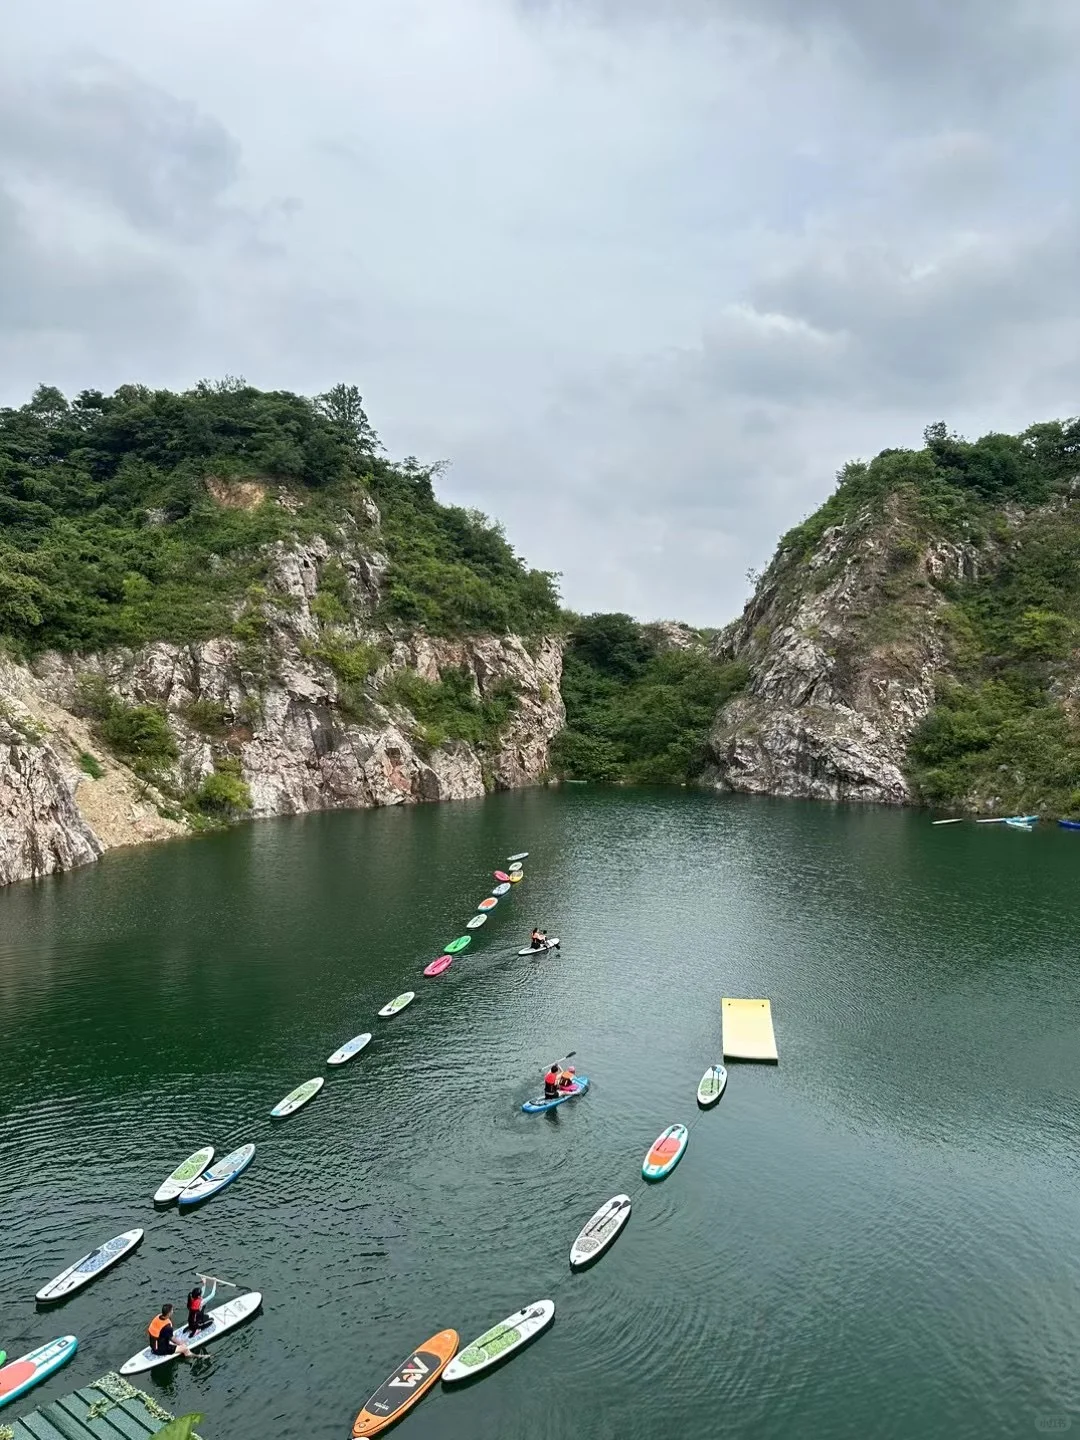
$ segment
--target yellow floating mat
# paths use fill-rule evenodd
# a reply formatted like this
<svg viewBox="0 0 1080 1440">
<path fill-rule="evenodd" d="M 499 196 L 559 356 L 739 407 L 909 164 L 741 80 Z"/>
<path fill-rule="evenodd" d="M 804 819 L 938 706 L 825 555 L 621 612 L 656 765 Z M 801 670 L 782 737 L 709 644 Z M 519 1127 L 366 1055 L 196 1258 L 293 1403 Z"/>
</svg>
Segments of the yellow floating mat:
<svg viewBox="0 0 1080 1440">
<path fill-rule="evenodd" d="M 722 998 L 723 1055 L 725 1060 L 730 1059 L 754 1061 L 777 1062 L 778 1056 L 771 1014 L 771 1005 L 769 999 L 742 999 Z"/>
</svg>

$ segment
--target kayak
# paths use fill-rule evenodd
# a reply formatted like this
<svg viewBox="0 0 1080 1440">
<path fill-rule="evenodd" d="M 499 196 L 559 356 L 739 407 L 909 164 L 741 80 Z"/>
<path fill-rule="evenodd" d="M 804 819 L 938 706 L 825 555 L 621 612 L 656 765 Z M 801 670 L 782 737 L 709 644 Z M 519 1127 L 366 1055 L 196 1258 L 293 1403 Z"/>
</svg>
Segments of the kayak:
<svg viewBox="0 0 1080 1440">
<path fill-rule="evenodd" d="M 524 956 L 544 953 L 546 951 L 554 948 L 558 948 L 560 944 L 558 937 L 553 937 L 545 941 L 542 945 L 535 947 L 530 946 L 519 950 L 517 955 Z"/>
<path fill-rule="evenodd" d="M 508 869 L 511 875 L 511 880 L 513 879 L 513 875 L 523 870 L 523 866 L 520 861 L 516 861 L 508 866 Z"/>
<path fill-rule="evenodd" d="M 323 1077 L 316 1077 L 298 1086 L 279 1102 L 270 1112 L 271 1117 L 280 1119 L 290 1116 L 312 1100 L 322 1088 L 325 1082 Z"/>
<path fill-rule="evenodd" d="M 509 882 L 513 884 L 521 881 L 524 877 L 523 872 L 519 871 L 511 874 L 509 877 Z"/>
<path fill-rule="evenodd" d="M 36 1300 L 43 1303 L 53 1302 L 64 1298 L 84 1286 L 117 1263 L 141 1243 L 145 1232 L 141 1229 L 134 1229 L 117 1236 L 93 1250 L 66 1269 L 37 1293 Z"/>
<path fill-rule="evenodd" d="M 1080 821 L 1065 819 L 1059 819 L 1057 823 L 1059 827 L 1071 830 L 1080 830 Z"/>
<path fill-rule="evenodd" d="M 687 1128 L 681 1124 L 675 1124 L 668 1127 L 655 1141 L 645 1157 L 642 1168 L 643 1178 L 651 1181 L 662 1180 L 673 1170 L 685 1151 L 689 1136 Z"/>
<path fill-rule="evenodd" d="M 471 935 L 464 935 L 453 940 L 444 947 L 445 952 L 452 955 L 459 953 L 468 947 L 472 939 Z"/>
<path fill-rule="evenodd" d="M 354 1057 L 370 1043 L 372 1036 L 371 1032 L 366 1032 L 348 1041 L 328 1057 L 327 1064 L 337 1066 L 345 1063 Z"/>
<path fill-rule="evenodd" d="M 585 1075 L 578 1075 L 572 1088 L 551 1099 L 541 1096 L 534 1100 L 527 1101 L 521 1105 L 522 1111 L 529 1114 L 542 1112 L 553 1109 L 583 1093 L 589 1088 L 589 1078 Z"/>
<path fill-rule="evenodd" d="M 498 902 L 498 898 L 493 895 L 479 902 L 477 907 L 478 911 L 489 911 L 494 909 Z"/>
<path fill-rule="evenodd" d="M 504 882 L 494 887 L 492 894 L 495 897 L 499 897 L 509 892 L 511 888 L 509 882 Z"/>
<path fill-rule="evenodd" d="M 487 922 L 488 914 L 477 914 L 469 919 L 466 923 L 466 928 L 471 930 L 478 929 Z"/>
<path fill-rule="evenodd" d="M 443 1384 L 450 1384 L 477 1376 L 494 1365 L 503 1361 L 538 1335 L 552 1323 L 555 1313 L 555 1304 L 550 1300 L 541 1300 L 515 1313 L 481 1335 L 455 1357 L 443 1372 Z"/>
<path fill-rule="evenodd" d="M 351 1433 L 354 1440 L 374 1436 L 394 1423 L 434 1385 L 458 1348 L 459 1338 L 457 1331 L 449 1329 L 437 1333 L 411 1354 L 365 1403 L 355 1418 Z"/>
<path fill-rule="evenodd" d="M 528 858 L 529 852 L 520 852 L 507 858 L 511 862 L 522 861 L 526 858 Z"/>
<path fill-rule="evenodd" d="M 77 1348 L 78 1342 L 75 1336 L 70 1335 L 60 1337 L 33 1350 L 19 1359 L 12 1361 L 0 1368 L 0 1408 L 28 1391 L 70 1360 Z"/>
<path fill-rule="evenodd" d="M 705 1072 L 697 1088 L 697 1103 L 704 1108 L 710 1107 L 718 1102 L 724 1091 L 728 1079 L 726 1068 L 721 1064 L 714 1064 Z"/>
<path fill-rule="evenodd" d="M 179 1165 L 163 1183 L 153 1197 L 156 1204 L 166 1204 L 176 1199 L 183 1189 L 199 1176 L 211 1162 L 215 1152 L 213 1146 L 206 1146 L 195 1152 Z"/>
<path fill-rule="evenodd" d="M 1035 822 L 1024 817 L 1010 817 L 1005 820 L 1005 825 L 1015 828 L 1027 831 L 1033 830 Z"/>
<path fill-rule="evenodd" d="M 406 991 L 396 997 L 378 1012 L 379 1017 L 386 1018 L 394 1016 L 410 1004 L 415 997 L 415 991 Z"/>
<path fill-rule="evenodd" d="M 613 1242 L 629 1218 L 631 1211 L 631 1200 L 627 1194 L 618 1194 L 601 1206 L 581 1230 L 571 1246 L 570 1255 L 570 1268 L 580 1268 L 597 1259 Z"/>
<path fill-rule="evenodd" d="M 262 1302 L 261 1292 L 248 1292 L 205 1312 L 212 1323 L 192 1335 L 185 1326 L 175 1329 L 175 1338 L 191 1349 L 202 1347 L 250 1318 L 259 1308 Z M 120 1368 L 120 1375 L 128 1375 L 147 1371 L 175 1360 L 176 1355 L 157 1355 L 148 1346 L 126 1361 Z"/>
<path fill-rule="evenodd" d="M 255 1151 L 255 1144 L 248 1143 L 221 1159 L 187 1187 L 178 1198 L 179 1207 L 191 1206 L 200 1203 L 233 1183 L 252 1161 Z"/>
<path fill-rule="evenodd" d="M 425 976 L 432 977 L 437 976 L 445 972 L 450 966 L 453 960 L 452 956 L 443 954 L 426 967 L 423 972 Z"/>
<path fill-rule="evenodd" d="M 497 870 L 493 872 L 495 880 L 501 883 L 508 883 L 510 880 L 510 875 L 502 870 Z"/>
</svg>

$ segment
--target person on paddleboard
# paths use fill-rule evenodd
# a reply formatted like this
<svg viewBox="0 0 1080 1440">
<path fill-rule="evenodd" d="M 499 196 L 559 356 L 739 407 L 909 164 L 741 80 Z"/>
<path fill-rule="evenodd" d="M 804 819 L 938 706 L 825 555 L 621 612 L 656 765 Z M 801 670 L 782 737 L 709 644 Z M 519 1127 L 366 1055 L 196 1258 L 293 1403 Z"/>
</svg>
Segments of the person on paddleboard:
<svg viewBox="0 0 1080 1440">
<path fill-rule="evenodd" d="M 576 1067 L 570 1066 L 560 1072 L 558 1079 L 558 1088 L 559 1092 L 564 1093 L 568 1090 L 573 1089 L 576 1084 Z"/>
<path fill-rule="evenodd" d="M 212 1283 L 209 1292 L 204 1294 L 202 1284 L 198 1285 L 191 1290 L 187 1298 L 187 1306 L 188 1316 L 186 1328 L 189 1334 L 194 1335 L 199 1331 L 210 1327 L 214 1322 L 205 1312 L 204 1306 L 215 1297 L 216 1291 L 216 1284 Z"/>
<path fill-rule="evenodd" d="M 156 1356 L 168 1356 L 176 1354 L 186 1357 L 191 1356 L 187 1346 L 176 1338 L 172 1317 L 174 1307 L 171 1302 L 165 1302 L 158 1315 L 153 1318 L 147 1330 L 150 1340 L 150 1348 Z"/>
<path fill-rule="evenodd" d="M 546 934 L 534 926 L 530 939 L 530 947 L 535 950 L 543 948 L 546 940 Z"/>
<path fill-rule="evenodd" d="M 553 1062 L 544 1078 L 544 1099 L 558 1099 L 559 1091 L 560 1072 L 558 1062 Z"/>
</svg>

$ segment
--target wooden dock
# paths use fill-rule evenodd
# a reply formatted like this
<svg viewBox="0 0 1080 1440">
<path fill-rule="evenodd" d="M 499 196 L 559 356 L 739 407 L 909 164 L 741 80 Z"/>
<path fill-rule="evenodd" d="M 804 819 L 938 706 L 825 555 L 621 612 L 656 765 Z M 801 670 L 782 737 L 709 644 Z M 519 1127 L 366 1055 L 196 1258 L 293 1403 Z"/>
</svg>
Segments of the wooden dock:
<svg viewBox="0 0 1080 1440">
<path fill-rule="evenodd" d="M 772 1063 L 779 1062 L 771 1013 L 771 1005 L 769 999 L 744 999 L 722 998 L 722 1043 L 724 1060 L 754 1061 Z"/>
<path fill-rule="evenodd" d="M 172 1418 L 151 1396 L 131 1385 L 120 1376 L 110 1373 L 83 1389 L 63 1397 L 14 1420 L 11 1431 L 15 1440 L 146 1440 L 157 1433 Z"/>
</svg>

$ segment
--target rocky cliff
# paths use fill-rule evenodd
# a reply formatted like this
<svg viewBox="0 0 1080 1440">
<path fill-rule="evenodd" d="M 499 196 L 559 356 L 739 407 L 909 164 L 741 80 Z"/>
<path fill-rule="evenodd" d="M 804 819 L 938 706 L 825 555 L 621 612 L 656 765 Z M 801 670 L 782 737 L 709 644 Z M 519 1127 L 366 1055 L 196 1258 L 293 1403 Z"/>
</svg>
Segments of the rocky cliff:
<svg viewBox="0 0 1080 1440">
<path fill-rule="evenodd" d="M 279 542 L 271 548 L 263 583 L 246 598 L 231 635 L 188 644 L 159 642 L 87 656 L 46 652 L 27 665 L 5 661 L 0 671 L 0 883 L 44 875 L 95 860 L 111 846 L 167 838 L 190 830 L 193 813 L 182 803 L 219 773 L 246 785 L 245 808 L 253 817 L 480 796 L 487 790 L 533 784 L 546 773 L 549 742 L 562 726 L 561 642 L 551 637 L 525 641 L 511 634 L 441 638 L 376 620 L 387 561 L 371 542 L 378 532 L 379 513 L 369 500 L 363 526 L 344 523 L 336 536 Z M 140 760 L 137 743 L 111 751 L 104 716 L 140 716 L 150 709 L 166 719 L 168 744 L 152 767 Z M 249 485 L 239 493 L 215 481 L 217 503 L 252 505 L 290 502 Z M 458 710 L 421 718 L 413 711 L 440 694 L 447 675 L 455 679 Z M 333 571 L 334 604 L 325 603 L 327 570 Z"/>
</svg>

